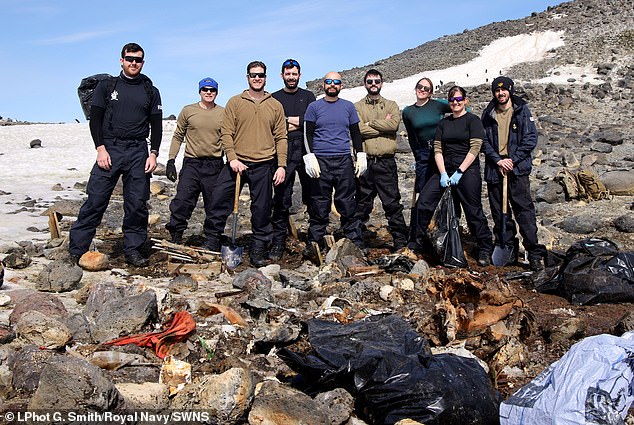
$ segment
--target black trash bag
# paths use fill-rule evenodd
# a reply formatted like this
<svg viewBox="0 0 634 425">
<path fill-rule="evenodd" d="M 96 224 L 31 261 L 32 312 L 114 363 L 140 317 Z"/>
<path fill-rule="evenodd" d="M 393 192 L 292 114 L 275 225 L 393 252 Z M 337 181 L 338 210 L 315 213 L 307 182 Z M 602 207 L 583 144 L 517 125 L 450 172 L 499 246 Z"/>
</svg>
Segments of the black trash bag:
<svg viewBox="0 0 634 425">
<path fill-rule="evenodd" d="M 414 262 L 409 258 L 403 255 L 394 254 L 392 255 L 388 255 L 382 256 L 372 261 L 377 265 L 382 269 L 389 273 L 401 272 L 405 273 L 409 273 L 414 266 Z"/>
<path fill-rule="evenodd" d="M 78 94 L 81 106 L 84 114 L 87 120 L 90 118 L 90 108 L 95 88 L 101 80 L 113 78 L 110 74 L 94 74 L 96 75 L 89 76 L 82 79 L 78 88 Z"/>
<path fill-rule="evenodd" d="M 309 354 L 296 354 L 285 348 L 278 354 L 310 384 L 313 392 L 322 392 L 338 387 L 343 387 L 354 395 L 357 412 L 372 424 L 394 424 L 400 420 L 408 418 L 430 425 L 499 424 L 498 406 L 502 402 L 500 395 L 494 390 L 486 373 L 476 360 L 447 354 L 433 356 L 425 339 L 417 334 L 402 318 L 394 315 L 381 315 L 346 325 L 315 319 L 307 322 L 309 339 L 313 352 Z"/>
<path fill-rule="evenodd" d="M 589 238 L 577 242 L 568 249 L 563 262 L 554 276 L 550 279 L 535 285 L 535 289 L 544 293 L 552 293 L 564 297 L 574 304 L 585 305 L 600 303 L 634 302 L 634 253 L 621 253 L 615 243 L 607 239 L 601 238 Z"/>
<path fill-rule="evenodd" d="M 447 187 L 438 204 L 429 225 L 427 229 L 428 238 L 431 241 L 435 251 L 443 265 L 447 267 L 467 267 L 467 262 L 464 253 L 459 231 L 459 218 L 457 217 L 451 192 L 451 188 Z"/>
</svg>

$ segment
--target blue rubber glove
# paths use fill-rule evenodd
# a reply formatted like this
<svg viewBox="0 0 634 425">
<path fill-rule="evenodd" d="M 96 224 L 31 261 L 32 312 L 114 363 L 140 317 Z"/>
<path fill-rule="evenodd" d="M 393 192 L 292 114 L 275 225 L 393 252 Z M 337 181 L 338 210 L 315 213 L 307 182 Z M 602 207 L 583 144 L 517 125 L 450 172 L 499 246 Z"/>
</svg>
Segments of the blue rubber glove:
<svg viewBox="0 0 634 425">
<path fill-rule="evenodd" d="M 449 184 L 454 186 L 458 184 L 459 181 L 463 174 L 463 173 L 458 170 L 454 172 L 454 173 L 449 180 Z"/>
<path fill-rule="evenodd" d="M 440 177 L 440 183 L 441 187 L 448 187 L 449 185 L 449 178 L 447 173 L 445 172 L 443 172 Z"/>
</svg>

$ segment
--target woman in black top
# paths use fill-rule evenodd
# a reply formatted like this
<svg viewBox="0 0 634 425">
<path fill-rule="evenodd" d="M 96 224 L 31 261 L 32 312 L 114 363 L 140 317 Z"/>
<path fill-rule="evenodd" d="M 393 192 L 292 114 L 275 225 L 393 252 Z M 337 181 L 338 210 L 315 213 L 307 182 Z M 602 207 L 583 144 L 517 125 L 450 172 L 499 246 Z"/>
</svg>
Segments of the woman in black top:
<svg viewBox="0 0 634 425">
<path fill-rule="evenodd" d="M 492 235 L 482 208 L 481 195 L 482 183 L 478 156 L 484 135 L 484 129 L 479 118 L 466 110 L 467 99 L 466 92 L 462 87 L 454 86 L 447 92 L 452 114 L 439 123 L 434 140 L 434 156 L 438 171 L 427 182 L 420 193 L 417 207 L 418 223 L 415 241 L 410 247 L 419 250 L 429 245 L 425 240 L 428 225 L 445 188 L 451 184 L 455 205 L 462 206 L 470 232 L 477 239 L 478 251 L 478 265 L 483 266 L 490 265 L 493 248 Z"/>
</svg>

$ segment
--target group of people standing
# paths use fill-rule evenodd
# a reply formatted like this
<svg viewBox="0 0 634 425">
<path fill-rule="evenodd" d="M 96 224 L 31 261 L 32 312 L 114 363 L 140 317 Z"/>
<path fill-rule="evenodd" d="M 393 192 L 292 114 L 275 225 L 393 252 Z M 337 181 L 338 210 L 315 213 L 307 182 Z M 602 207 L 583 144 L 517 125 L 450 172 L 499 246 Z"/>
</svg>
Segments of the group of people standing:
<svg viewBox="0 0 634 425">
<path fill-rule="evenodd" d="M 256 267 L 281 259 L 285 249 L 295 176 L 300 176 L 302 199 L 310 216 L 305 256 L 315 258 L 317 249 L 322 249 L 333 201 L 340 216 L 342 234 L 360 248 L 364 248 L 363 230 L 372 210 L 377 194 L 382 204 L 396 251 L 406 246 L 421 253 L 427 249 L 426 229 L 445 186 L 453 185 L 456 204 L 461 205 L 470 230 L 478 242 L 478 265 L 490 265 L 493 241 L 481 204 L 481 176 L 478 155 L 482 148 L 486 157 L 485 178 L 488 188 L 496 238 L 500 239 L 501 176 L 507 175 L 511 205 L 533 270 L 541 269 L 545 248 L 538 243 L 534 207 L 529 193 L 530 155 L 537 141 L 536 126 L 525 102 L 513 95 L 514 83 L 504 76 L 493 81 L 493 99 L 480 118 L 467 111 L 467 91 L 457 86 L 450 89 L 447 101 L 432 99 L 433 83 L 425 77 L 416 84 L 416 102 L 401 112 L 415 160 L 417 198 L 408 230 L 403 215 L 395 156 L 401 114 L 396 103 L 380 95 L 384 77 L 376 68 L 366 71 L 363 82 L 368 95 L 354 104 L 338 97 L 343 85 L 340 73 L 328 72 L 322 82 L 324 96 L 317 101 L 313 93 L 298 87 L 302 69 L 295 59 L 287 59 L 280 68 L 284 87 L 273 94 L 266 91 L 267 65 L 257 60 L 246 65 L 248 89 L 230 98 L 225 107 L 215 104 L 220 85 L 212 77 L 203 78 L 198 85 L 200 100 L 183 108 L 178 117 L 166 167 L 166 178 L 178 182 L 176 194 L 170 204 L 170 220 L 166 227 L 173 242 L 180 243 L 201 193 L 205 210 L 203 249 L 220 252 L 221 237 L 233 205 L 237 182 L 250 185 L 252 241 L 248 259 Z M 144 62 L 144 50 L 135 42 L 124 45 L 120 59 L 122 70 L 113 83 L 101 82 L 95 90 L 90 113 L 90 131 L 98 153 L 87 188 L 88 197 L 71 229 L 69 252 L 76 261 L 89 248 L 118 178 L 123 176 L 124 208 L 123 228 L 125 261 L 137 267 L 149 264 L 140 250 L 147 237 L 149 182 L 155 167 L 162 134 L 162 110 L 159 92 L 141 72 Z M 518 246 L 514 220 L 507 220 L 507 242 Z M 184 141 L 186 145 L 181 171 L 176 170 L 175 159 Z M 149 152 L 146 141 L 151 128 Z"/>
</svg>

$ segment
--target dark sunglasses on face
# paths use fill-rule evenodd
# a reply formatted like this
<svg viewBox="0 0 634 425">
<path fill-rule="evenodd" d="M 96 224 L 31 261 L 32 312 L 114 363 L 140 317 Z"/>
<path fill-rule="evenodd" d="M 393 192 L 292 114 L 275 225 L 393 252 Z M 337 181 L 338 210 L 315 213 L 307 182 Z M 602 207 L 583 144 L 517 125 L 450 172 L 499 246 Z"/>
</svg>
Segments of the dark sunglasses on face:
<svg viewBox="0 0 634 425">
<path fill-rule="evenodd" d="M 448 99 L 450 103 L 456 102 L 459 103 L 464 101 L 465 97 L 461 96 L 457 97 L 452 97 Z"/>
<path fill-rule="evenodd" d="M 330 84 L 339 85 L 341 84 L 341 80 L 339 79 L 325 79 L 324 82 L 327 85 L 332 85 Z"/>
<path fill-rule="evenodd" d="M 144 59 L 142 57 L 130 56 L 126 56 L 125 55 L 124 60 L 130 63 L 134 62 L 139 64 L 143 62 Z"/>
<path fill-rule="evenodd" d="M 426 86 L 419 84 L 417 84 L 415 89 L 426 92 L 431 92 L 431 87 Z"/>
<path fill-rule="evenodd" d="M 264 78 L 266 77 L 266 73 L 248 73 L 248 76 L 253 79 L 256 78 Z"/>
<path fill-rule="evenodd" d="M 367 79 L 366 82 L 367 85 L 371 85 L 373 84 L 378 85 L 382 83 L 381 79 Z"/>
<path fill-rule="evenodd" d="M 291 59 L 287 60 L 282 64 L 282 67 L 290 67 L 292 66 L 299 67 L 299 63 L 295 60 Z"/>
<path fill-rule="evenodd" d="M 201 88 L 201 91 L 204 92 L 217 92 L 217 89 L 216 89 L 212 87 L 205 87 Z"/>
</svg>

